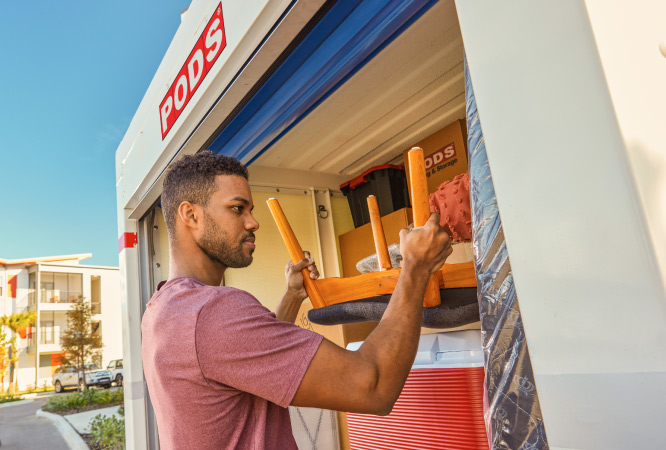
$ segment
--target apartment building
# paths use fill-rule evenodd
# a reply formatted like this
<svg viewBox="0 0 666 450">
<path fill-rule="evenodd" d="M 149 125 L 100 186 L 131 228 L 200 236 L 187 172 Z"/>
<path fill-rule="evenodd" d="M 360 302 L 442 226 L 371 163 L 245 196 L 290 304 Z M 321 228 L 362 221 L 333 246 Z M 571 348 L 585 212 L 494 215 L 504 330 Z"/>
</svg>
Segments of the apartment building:
<svg viewBox="0 0 666 450">
<path fill-rule="evenodd" d="M 52 373 L 59 365 L 59 358 L 62 354 L 61 338 L 67 327 L 67 313 L 71 308 L 72 302 L 81 294 L 91 303 L 93 314 L 93 332 L 101 335 L 104 346 L 99 364 L 106 366 L 109 361 L 122 358 L 121 318 L 119 272 L 117 267 L 94 266 L 81 264 L 82 260 L 90 258 L 92 254 L 81 254 L 10 260 L 0 259 L 0 283 L 1 313 L 8 316 L 14 313 L 33 311 L 37 312 L 37 322 L 31 327 L 18 331 L 17 346 L 19 353 L 17 380 L 20 389 L 51 384 Z M 5 374 L 5 389 L 9 383 L 8 374 Z"/>
</svg>

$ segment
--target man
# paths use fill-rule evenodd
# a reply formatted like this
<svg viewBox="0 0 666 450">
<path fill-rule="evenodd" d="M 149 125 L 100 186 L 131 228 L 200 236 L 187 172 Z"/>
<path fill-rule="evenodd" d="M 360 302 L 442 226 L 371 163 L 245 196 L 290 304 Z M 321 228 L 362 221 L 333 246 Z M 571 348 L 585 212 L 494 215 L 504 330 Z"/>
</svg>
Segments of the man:
<svg viewBox="0 0 666 450">
<path fill-rule="evenodd" d="M 258 223 L 252 215 L 253 204 L 246 168 L 232 158 L 202 152 L 176 161 L 166 174 L 163 186 L 162 205 L 169 237 L 170 261 L 169 280 L 160 286 L 147 306 L 142 323 L 142 357 L 149 391 L 156 415 L 162 449 L 296 449 L 287 409 L 288 405 L 384 415 L 389 413 L 403 386 L 416 354 L 422 316 L 422 302 L 428 277 L 440 268 L 451 251 L 448 235 L 439 227 L 439 216 L 435 213 L 424 227 L 403 229 L 400 234 L 403 268 L 396 288 L 382 320 L 358 351 L 350 352 L 335 345 L 313 332 L 296 327 L 293 323 L 301 303 L 306 297 L 301 270 L 307 267 L 312 278 L 319 276 L 311 259 L 288 264 L 286 271 L 287 288 L 275 312 L 271 313 L 246 291 L 220 286 L 226 268 L 248 266 L 252 261 Z"/>
</svg>

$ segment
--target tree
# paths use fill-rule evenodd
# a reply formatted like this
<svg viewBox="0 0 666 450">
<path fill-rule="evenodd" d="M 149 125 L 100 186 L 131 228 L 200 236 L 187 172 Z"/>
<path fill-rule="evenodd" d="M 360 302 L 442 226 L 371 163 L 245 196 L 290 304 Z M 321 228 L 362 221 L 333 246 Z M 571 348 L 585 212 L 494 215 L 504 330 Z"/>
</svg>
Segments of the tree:
<svg viewBox="0 0 666 450">
<path fill-rule="evenodd" d="M 15 313 L 10 316 L 4 316 L 0 318 L 0 324 L 9 328 L 13 332 L 13 337 L 7 341 L 7 347 L 9 364 L 10 380 L 9 392 L 12 393 L 17 390 L 17 376 L 19 355 L 16 343 L 16 336 L 19 331 L 31 326 L 36 322 L 36 312 L 32 311 L 22 313 Z"/>
<path fill-rule="evenodd" d="M 72 309 L 67 312 L 67 328 L 60 339 L 65 357 L 61 357 L 61 364 L 75 367 L 79 373 L 79 380 L 82 380 L 82 387 L 87 390 L 87 385 L 85 381 L 85 365 L 100 358 L 103 345 L 101 337 L 93 332 L 92 324 L 92 308 L 89 302 L 85 302 L 85 297 L 81 295 L 72 303 Z"/>
</svg>

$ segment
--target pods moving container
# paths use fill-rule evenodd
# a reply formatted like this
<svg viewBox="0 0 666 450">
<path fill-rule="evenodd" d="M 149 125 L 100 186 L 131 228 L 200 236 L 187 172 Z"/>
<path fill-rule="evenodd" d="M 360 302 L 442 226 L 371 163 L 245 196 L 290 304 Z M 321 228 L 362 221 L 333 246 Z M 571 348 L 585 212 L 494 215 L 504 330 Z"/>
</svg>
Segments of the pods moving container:
<svg viewBox="0 0 666 450">
<path fill-rule="evenodd" d="M 496 206 L 495 220 L 483 220 L 493 239 L 475 229 L 474 252 L 480 296 L 481 334 L 489 393 L 486 421 L 496 448 L 574 448 L 597 449 L 660 448 L 666 440 L 663 405 L 666 394 L 666 298 L 666 138 L 663 133 L 666 66 L 662 18 L 666 16 L 665 3 L 643 0 L 630 3 L 574 0 L 568 2 L 415 0 L 272 0 L 192 1 L 117 151 L 116 162 L 125 375 L 125 414 L 128 449 L 159 448 L 156 424 L 142 374 L 140 320 L 157 282 L 167 278 L 169 262 L 166 232 L 159 204 L 163 173 L 174 160 L 204 149 L 236 157 L 249 167 L 256 217 L 261 224 L 253 266 L 226 272 L 226 284 L 250 291 L 272 310 L 279 299 L 287 253 L 265 205 L 267 197 L 278 197 L 303 247 L 309 249 L 325 277 L 341 276 L 337 236 L 354 228 L 349 207 L 338 186 L 377 165 L 402 163 L 403 150 L 472 113 L 469 151 L 472 204 L 475 215 L 491 204 Z M 309 443 L 309 448 L 347 448 L 345 416 L 314 411 L 311 424 L 326 419 L 326 442 Z M 538 435 L 520 433 L 531 428 L 529 418 L 520 423 L 505 405 L 526 393 L 539 396 L 528 416 L 537 418 Z M 495 297 L 507 294 L 516 299 L 508 310 L 496 308 Z M 483 156 L 487 175 L 477 179 L 478 156 Z M 496 250 L 503 257 L 501 266 L 484 259 Z M 531 357 L 511 359 L 515 347 Z M 498 364 L 498 357 L 509 358 L 512 364 Z M 464 54 L 469 68 L 466 84 Z"/>
</svg>

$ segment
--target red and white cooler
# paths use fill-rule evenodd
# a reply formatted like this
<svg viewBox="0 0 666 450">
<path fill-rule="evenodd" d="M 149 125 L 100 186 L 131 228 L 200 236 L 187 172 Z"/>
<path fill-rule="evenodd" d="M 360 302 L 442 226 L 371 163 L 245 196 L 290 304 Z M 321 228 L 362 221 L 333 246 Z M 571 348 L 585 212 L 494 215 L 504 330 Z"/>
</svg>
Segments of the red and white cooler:
<svg viewBox="0 0 666 450">
<path fill-rule="evenodd" d="M 484 372 L 480 330 L 465 330 L 453 332 L 422 335 L 416 359 L 402 392 L 390 415 L 383 417 L 360 414 L 348 414 L 348 427 L 351 450 L 433 450 L 440 449 L 463 450 L 489 450 L 484 419 Z M 358 349 L 362 343 L 350 343 L 347 348 L 352 351 Z"/>
</svg>

